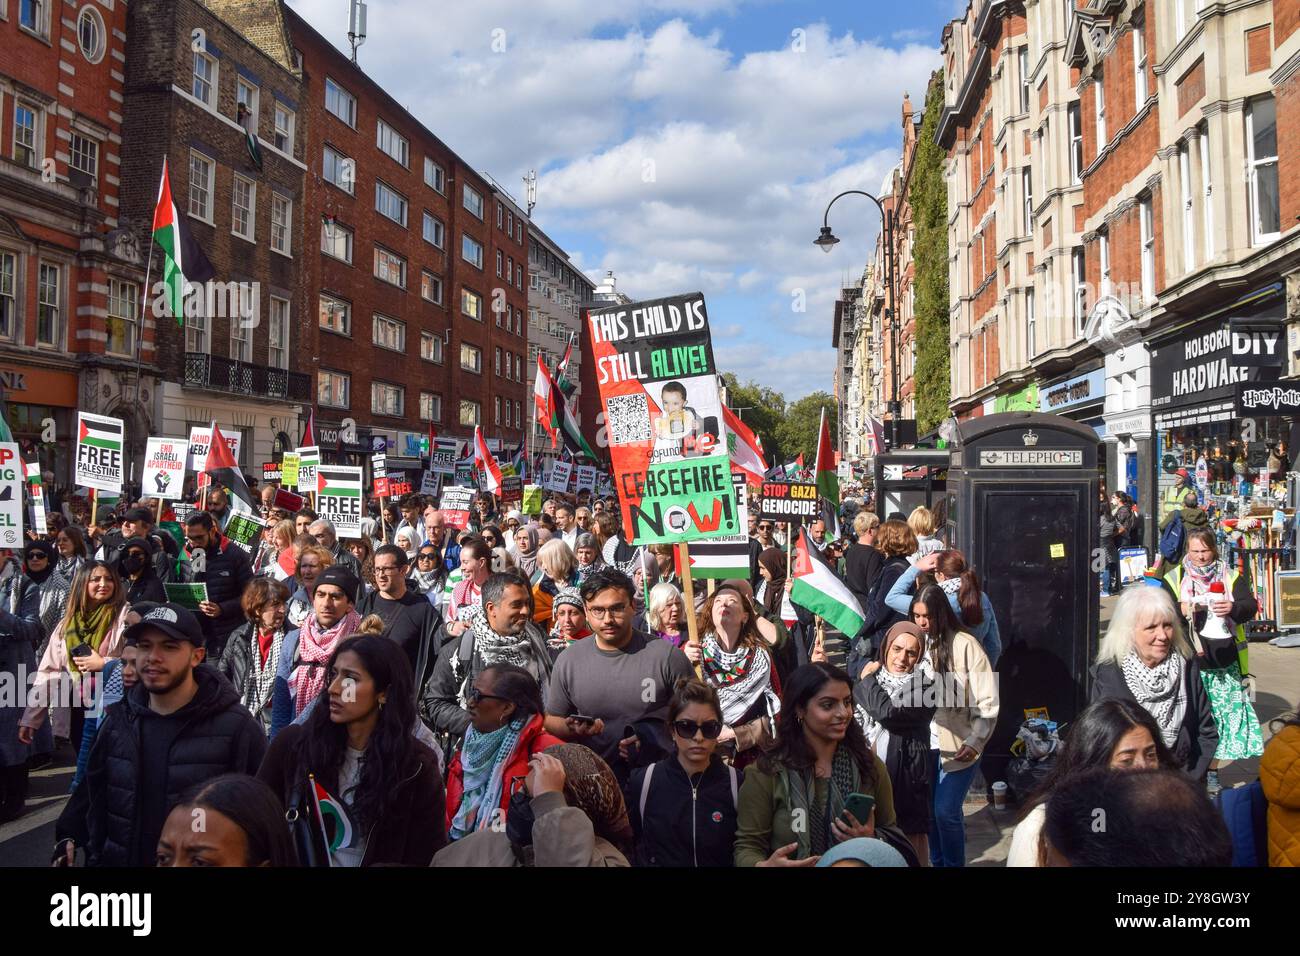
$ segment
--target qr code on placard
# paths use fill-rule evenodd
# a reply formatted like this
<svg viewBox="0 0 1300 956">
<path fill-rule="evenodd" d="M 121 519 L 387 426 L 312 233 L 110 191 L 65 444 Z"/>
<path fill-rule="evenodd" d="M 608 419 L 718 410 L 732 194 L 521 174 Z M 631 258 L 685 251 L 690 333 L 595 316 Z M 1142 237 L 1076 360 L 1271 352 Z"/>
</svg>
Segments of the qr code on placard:
<svg viewBox="0 0 1300 956">
<path fill-rule="evenodd" d="M 607 401 L 607 431 L 611 445 L 623 445 L 651 440 L 652 434 L 647 397 L 644 393 L 624 396 L 612 396 Z"/>
</svg>

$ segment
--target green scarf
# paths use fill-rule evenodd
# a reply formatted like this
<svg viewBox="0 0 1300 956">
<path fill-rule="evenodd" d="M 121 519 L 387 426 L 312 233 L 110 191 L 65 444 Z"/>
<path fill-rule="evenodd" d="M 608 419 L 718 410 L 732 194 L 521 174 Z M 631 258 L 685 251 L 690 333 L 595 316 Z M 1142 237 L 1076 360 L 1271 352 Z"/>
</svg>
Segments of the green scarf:
<svg viewBox="0 0 1300 956">
<path fill-rule="evenodd" d="M 797 831 L 799 847 L 793 858 L 803 859 L 823 853 L 831 846 L 830 821 L 843 815 L 846 797 L 860 789 L 860 773 L 847 747 L 839 745 L 833 758 L 831 776 L 827 783 L 827 800 L 823 805 L 815 799 L 815 779 L 812 767 L 805 770 L 783 768 L 781 772 L 787 791 L 792 815 L 801 810 L 809 825 Z"/>
<path fill-rule="evenodd" d="M 77 646 L 87 644 L 94 650 L 98 651 L 100 645 L 107 634 L 114 620 L 114 607 L 108 603 L 103 603 L 88 613 L 74 614 L 70 616 L 64 631 L 64 638 L 68 672 L 74 681 L 79 681 L 82 675 L 71 652 Z"/>
</svg>

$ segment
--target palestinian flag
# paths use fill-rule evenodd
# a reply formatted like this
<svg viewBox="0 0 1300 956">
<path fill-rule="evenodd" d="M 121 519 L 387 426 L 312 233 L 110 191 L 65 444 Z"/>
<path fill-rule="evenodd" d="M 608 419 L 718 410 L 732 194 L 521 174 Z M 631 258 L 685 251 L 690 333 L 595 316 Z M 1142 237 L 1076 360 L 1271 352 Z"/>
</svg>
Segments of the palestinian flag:
<svg viewBox="0 0 1300 956">
<path fill-rule="evenodd" d="M 723 416 L 727 431 L 728 450 L 732 464 L 732 470 L 744 473 L 748 481 L 761 484 L 767 469 L 762 453 L 760 439 L 728 408 L 723 405 Z"/>
<path fill-rule="evenodd" d="M 840 503 L 840 493 L 834 452 L 824 406 L 821 415 L 816 460 L 814 469 L 818 495 L 834 505 Z"/>
<path fill-rule="evenodd" d="M 527 479 L 527 461 L 525 443 L 522 438 L 512 457 L 510 462 L 510 466 L 513 470 L 514 474 L 525 480 Z"/>
<path fill-rule="evenodd" d="M 332 868 L 337 865 L 335 855 L 339 850 L 353 847 L 355 837 L 353 825 L 342 802 L 334 797 L 314 779 L 314 775 L 309 775 L 325 848 Z"/>
<path fill-rule="evenodd" d="M 693 578 L 736 579 L 748 580 L 750 576 L 749 538 L 742 535 L 689 542 L 689 562 Z"/>
<path fill-rule="evenodd" d="M 572 335 L 563 356 L 556 367 L 555 378 L 555 383 L 564 399 L 570 398 L 576 389 L 576 385 L 568 379 L 567 372 L 573 346 Z"/>
<path fill-rule="evenodd" d="M 822 618 L 849 638 L 856 636 L 865 623 L 866 617 L 857 599 L 833 570 L 812 542 L 805 527 L 801 527 L 795 546 L 791 571 L 793 582 L 789 597 L 793 603 Z"/>
<path fill-rule="evenodd" d="M 558 412 L 558 392 L 545 363 L 539 353 L 538 366 L 535 379 L 534 396 L 536 412 L 536 420 L 541 423 L 544 429 L 551 439 L 553 448 L 558 447 L 558 431 L 560 424 Z"/>
<path fill-rule="evenodd" d="M 203 471 L 209 476 L 214 484 L 224 487 L 229 494 L 231 509 L 256 515 L 258 506 L 232 454 L 229 446 L 221 434 L 214 420 L 211 429 L 210 444 Z"/>
<path fill-rule="evenodd" d="M 574 416 L 569 402 L 561 396 L 559 400 L 561 414 L 560 429 L 566 447 L 572 455 L 585 454 L 592 462 L 597 461 L 598 457 L 584 438 Z"/>
<path fill-rule="evenodd" d="M 476 426 L 473 441 L 475 469 L 483 472 L 485 479 L 485 490 L 494 495 L 499 494 L 503 476 L 499 464 L 488 448 L 480 426 Z"/>
<path fill-rule="evenodd" d="M 263 167 L 263 161 L 257 134 L 257 117 L 242 101 L 237 107 L 237 122 L 245 134 L 245 144 L 251 163 L 260 171 Z"/>
<path fill-rule="evenodd" d="M 165 157 L 153 225 L 153 237 L 164 253 L 163 281 L 167 289 L 167 300 L 179 326 L 184 324 L 184 301 L 187 283 L 203 283 L 213 278 L 215 272 L 210 262 L 190 233 L 186 218 L 179 213 L 172 196 Z"/>
<path fill-rule="evenodd" d="M 123 428 L 121 420 L 97 416 L 92 417 L 82 413 L 79 417 L 79 432 L 78 443 L 112 451 L 121 451 L 123 443 Z"/>
</svg>

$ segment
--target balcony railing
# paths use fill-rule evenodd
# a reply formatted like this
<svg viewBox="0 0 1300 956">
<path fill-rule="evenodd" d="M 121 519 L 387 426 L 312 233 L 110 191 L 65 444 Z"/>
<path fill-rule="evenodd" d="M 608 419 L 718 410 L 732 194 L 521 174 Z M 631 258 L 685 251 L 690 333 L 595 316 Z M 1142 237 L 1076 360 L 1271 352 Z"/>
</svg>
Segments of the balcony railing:
<svg viewBox="0 0 1300 956">
<path fill-rule="evenodd" d="M 267 367 L 202 353 L 186 352 L 185 356 L 184 385 L 189 388 L 207 389 L 222 392 L 300 402 L 311 401 L 311 378 L 308 374 Z"/>
</svg>

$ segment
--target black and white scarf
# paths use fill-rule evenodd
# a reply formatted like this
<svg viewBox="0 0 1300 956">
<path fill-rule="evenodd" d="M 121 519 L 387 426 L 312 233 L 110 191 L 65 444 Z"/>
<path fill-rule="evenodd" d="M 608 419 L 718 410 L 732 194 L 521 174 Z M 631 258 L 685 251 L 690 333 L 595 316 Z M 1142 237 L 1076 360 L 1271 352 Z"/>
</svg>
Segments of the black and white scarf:
<svg viewBox="0 0 1300 956">
<path fill-rule="evenodd" d="M 730 652 L 723 648 L 714 633 L 710 632 L 702 638 L 703 676 L 718 692 L 724 723 L 732 727 L 744 717 L 761 697 L 766 697 L 766 709 L 770 719 L 780 711 L 780 700 L 772 689 L 770 656 L 760 648 L 743 645 Z"/>
<path fill-rule="evenodd" d="M 485 667 L 491 665 L 505 663 L 527 668 L 532 659 L 532 647 L 526 632 L 518 636 L 500 635 L 491 626 L 481 605 L 470 605 L 465 608 L 459 616 L 459 620 L 468 620 L 474 632 L 475 638 L 475 651 Z"/>
<path fill-rule="evenodd" d="M 262 661 L 256 624 L 254 625 L 250 639 L 250 661 L 245 677 L 243 692 L 246 705 L 253 716 L 260 718 L 266 706 L 271 699 L 285 632 L 283 627 L 276 631 L 264 662 Z"/>
<path fill-rule="evenodd" d="M 906 706 L 915 699 L 919 672 L 895 674 L 882 667 L 873 673 L 877 683 L 889 696 L 892 702 L 897 706 Z M 887 733 L 884 727 L 870 715 L 861 704 L 855 704 L 855 714 L 871 747 L 875 749 L 877 739 L 881 733 Z"/>
<path fill-rule="evenodd" d="M 1135 653 L 1131 650 L 1120 665 L 1127 686 L 1138 702 L 1156 720 L 1166 744 L 1172 746 L 1175 742 L 1185 714 L 1187 704 L 1183 676 L 1185 663 L 1178 651 L 1172 651 L 1164 661 L 1154 667 L 1147 667 Z"/>
</svg>

